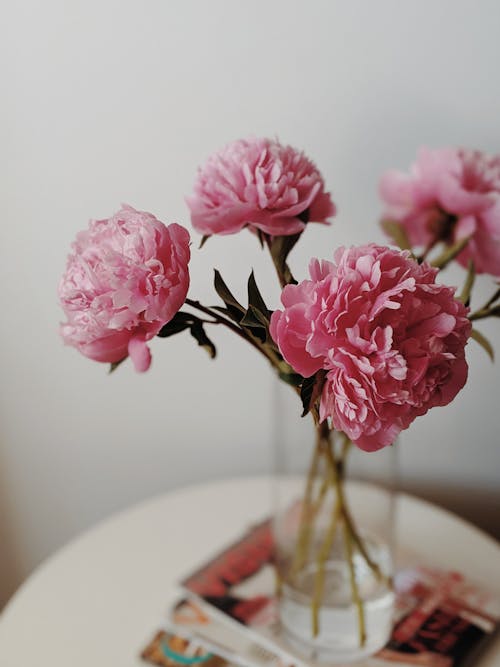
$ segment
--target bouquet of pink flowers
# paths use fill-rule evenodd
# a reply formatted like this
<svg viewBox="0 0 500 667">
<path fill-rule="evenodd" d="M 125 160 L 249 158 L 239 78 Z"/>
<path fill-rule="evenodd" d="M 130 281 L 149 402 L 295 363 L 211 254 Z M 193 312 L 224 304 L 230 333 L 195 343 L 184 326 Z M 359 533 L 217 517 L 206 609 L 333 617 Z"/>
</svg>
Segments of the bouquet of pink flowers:
<svg viewBox="0 0 500 667">
<path fill-rule="evenodd" d="M 380 191 L 385 208 L 381 224 L 390 238 L 391 246 L 368 245 L 332 250 L 328 259 L 311 259 L 308 278 L 298 282 L 289 267 L 289 254 L 311 223 L 328 224 L 337 211 L 318 168 L 303 153 L 269 138 L 235 141 L 209 158 L 197 175 L 192 196 L 187 197 L 193 228 L 202 235 L 201 247 L 212 235 L 229 235 L 248 229 L 271 257 L 282 289 L 280 309 L 269 308 L 252 272 L 248 280 L 248 302 L 240 304 L 217 270 L 213 282 L 221 305 L 211 307 L 189 297 L 190 233 L 180 224 L 165 225 L 152 215 L 125 205 L 109 219 L 94 221 L 78 235 L 58 290 L 67 321 L 60 327 L 63 340 L 93 360 L 110 363 L 112 370 L 129 356 L 138 372 L 148 370 L 152 358 L 147 342 L 156 335 L 164 339 L 187 330 L 214 358 L 217 350 L 206 330 L 215 325 L 230 329 L 267 359 L 281 380 L 291 386 L 301 400 L 303 415 L 311 414 L 318 433 L 316 456 L 325 458 L 328 482 L 336 492 L 334 526 L 341 525 L 351 565 L 353 549 L 359 551 L 370 568 L 379 573 L 355 526 L 342 493 L 343 460 L 349 443 L 369 452 L 392 445 L 399 433 L 432 407 L 448 405 L 466 383 L 468 370 L 464 349 L 471 336 L 493 356 L 491 344 L 471 324 L 480 319 L 500 316 L 500 158 L 460 149 L 421 150 L 409 173 L 389 172 L 381 179 Z M 313 504 L 307 491 L 291 577 L 301 566 L 310 537 L 306 528 Z M 469 304 L 477 273 L 490 274 L 497 281 L 487 302 L 472 311 Z M 441 271 L 454 261 L 466 269 L 461 293 L 437 280 Z M 360 643 L 365 642 L 363 604 L 352 567 L 352 598 L 358 609 Z M 318 585 L 312 603 L 313 635 L 318 634 L 318 611 L 323 592 Z M 321 582 L 327 548 L 318 555 L 317 582 Z M 342 453 L 336 451 L 330 438 L 335 431 L 343 437 Z"/>
</svg>

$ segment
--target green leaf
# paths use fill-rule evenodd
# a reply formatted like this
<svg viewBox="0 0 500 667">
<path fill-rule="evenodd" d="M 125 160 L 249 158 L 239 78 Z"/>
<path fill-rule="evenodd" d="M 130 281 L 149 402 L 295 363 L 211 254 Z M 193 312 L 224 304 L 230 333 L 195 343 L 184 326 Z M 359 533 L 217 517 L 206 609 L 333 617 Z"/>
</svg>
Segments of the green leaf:
<svg viewBox="0 0 500 667">
<path fill-rule="evenodd" d="M 468 267 L 468 271 L 464 285 L 459 299 L 465 306 L 469 306 L 472 289 L 475 281 L 475 271 L 474 262 L 471 260 L 469 260 Z"/>
<path fill-rule="evenodd" d="M 240 326 L 250 329 L 252 334 L 258 338 L 264 344 L 269 338 L 269 322 L 262 313 L 261 313 L 253 306 L 250 305 L 243 318 L 240 322 Z"/>
<path fill-rule="evenodd" d="M 243 314 L 245 314 L 246 310 L 237 300 L 233 295 L 227 286 L 218 270 L 214 270 L 214 286 L 216 291 L 219 296 L 228 307 L 231 306 L 239 311 Z"/>
<path fill-rule="evenodd" d="M 124 358 L 116 362 L 113 362 L 110 364 L 108 373 L 110 374 L 114 372 L 118 367 L 119 366 L 125 361 L 127 357 L 124 357 Z"/>
<path fill-rule="evenodd" d="M 283 278 L 284 284 L 297 284 L 297 282 L 293 276 L 287 263 L 287 259 L 289 254 L 300 238 L 301 233 L 299 233 L 294 235 L 273 237 L 270 246 L 270 250 L 272 258 L 278 272 Z"/>
<path fill-rule="evenodd" d="M 240 324 L 242 319 L 242 315 L 241 311 L 231 306 L 226 307 L 216 306 L 211 306 L 210 308 L 217 311 L 233 320 L 235 323 Z"/>
<path fill-rule="evenodd" d="M 395 221 L 391 220 L 383 220 L 380 224 L 383 229 L 386 233 L 394 242 L 400 249 L 405 250 L 411 250 L 412 246 L 409 240 L 405 230 L 401 224 Z"/>
<path fill-rule="evenodd" d="M 166 338 L 181 332 L 191 327 L 197 317 L 191 314 L 178 311 L 173 318 L 161 328 L 157 335 L 159 338 Z"/>
<path fill-rule="evenodd" d="M 257 310 L 254 306 L 250 305 L 240 323 L 243 326 L 251 327 L 262 328 L 267 330 L 269 325 L 269 321 L 261 312 Z"/>
<path fill-rule="evenodd" d="M 216 348 L 212 341 L 210 340 L 205 331 L 202 322 L 198 320 L 190 327 L 190 332 L 193 337 L 198 343 L 202 347 L 208 352 L 210 358 L 214 359 L 216 356 Z"/>
<path fill-rule="evenodd" d="M 157 335 L 161 338 L 166 338 L 188 329 L 200 346 L 204 347 L 213 359 L 216 355 L 216 349 L 214 344 L 208 337 L 204 329 L 203 322 L 200 318 L 192 314 L 179 311 L 169 322 L 164 325 Z"/>
<path fill-rule="evenodd" d="M 247 286 L 248 292 L 248 300 L 249 308 L 252 307 L 264 317 L 268 322 L 270 317 L 271 313 L 267 307 L 256 283 L 255 278 L 253 270 L 249 277 Z"/>
<path fill-rule="evenodd" d="M 471 333 L 471 337 L 486 351 L 490 358 L 493 363 L 494 360 L 494 350 L 491 344 L 487 338 L 476 329 L 472 329 Z"/>
<path fill-rule="evenodd" d="M 304 378 L 300 375 L 296 373 L 291 373 L 280 371 L 278 374 L 281 380 L 290 385 L 296 387 L 300 386 L 303 382 Z"/>
<path fill-rule="evenodd" d="M 211 235 L 203 235 L 199 245 L 198 249 L 201 250 Z"/>
<path fill-rule="evenodd" d="M 248 307 L 243 317 L 238 323 L 242 326 L 251 329 L 253 335 L 257 337 L 263 343 L 269 340 L 269 325 L 271 313 L 268 309 L 256 284 L 254 273 L 252 271 L 248 280 Z"/>
<path fill-rule="evenodd" d="M 431 262 L 431 265 L 441 270 L 445 268 L 465 247 L 468 243 L 471 237 L 466 237 L 458 241 L 451 246 L 446 248 L 436 259 Z"/>
<path fill-rule="evenodd" d="M 319 396 L 320 396 L 326 376 L 326 370 L 320 370 L 315 374 L 309 378 L 305 378 L 301 386 L 300 395 L 302 401 L 303 409 L 302 417 L 306 416 L 309 412 Z"/>
</svg>

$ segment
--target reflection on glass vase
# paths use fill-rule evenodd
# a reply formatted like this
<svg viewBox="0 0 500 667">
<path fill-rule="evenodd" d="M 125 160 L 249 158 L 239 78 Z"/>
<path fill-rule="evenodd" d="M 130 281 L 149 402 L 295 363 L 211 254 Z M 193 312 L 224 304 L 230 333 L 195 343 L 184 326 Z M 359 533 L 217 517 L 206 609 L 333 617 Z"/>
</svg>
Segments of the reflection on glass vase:
<svg viewBox="0 0 500 667">
<path fill-rule="evenodd" d="M 373 453 L 361 452 L 343 434 L 331 430 L 326 422 L 312 428 L 312 420 L 296 420 L 295 427 L 290 413 L 285 420 L 281 408 L 277 413 L 282 415 L 276 432 L 274 533 L 278 581 L 280 621 L 285 639 L 301 657 L 323 663 L 336 663 L 354 661 L 373 654 L 384 646 L 391 632 L 394 598 L 392 587 L 393 515 L 393 488 L 396 469 L 396 445 Z"/>
</svg>

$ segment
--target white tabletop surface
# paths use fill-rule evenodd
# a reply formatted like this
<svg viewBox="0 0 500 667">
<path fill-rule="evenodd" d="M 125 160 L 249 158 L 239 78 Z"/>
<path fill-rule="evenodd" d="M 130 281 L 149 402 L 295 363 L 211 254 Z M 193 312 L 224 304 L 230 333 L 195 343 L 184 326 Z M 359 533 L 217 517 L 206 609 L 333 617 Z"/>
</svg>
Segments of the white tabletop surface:
<svg viewBox="0 0 500 667">
<path fill-rule="evenodd" d="M 267 477 L 233 479 L 180 489 L 140 504 L 101 523 L 66 546 L 40 566 L 18 591 L 0 617 L 0 667 L 145 667 L 137 655 L 160 626 L 168 608 L 177 595 L 176 582 L 202 560 L 241 532 L 247 524 L 269 514 L 271 482 Z M 422 561 L 460 570 L 500 595 L 500 545 L 476 528 L 444 510 L 409 496 L 402 495 L 398 497 L 397 532 L 399 545 L 419 555 Z M 496 637 L 476 665 L 480 667 L 498 667 L 500 663 L 500 637 Z"/>
</svg>

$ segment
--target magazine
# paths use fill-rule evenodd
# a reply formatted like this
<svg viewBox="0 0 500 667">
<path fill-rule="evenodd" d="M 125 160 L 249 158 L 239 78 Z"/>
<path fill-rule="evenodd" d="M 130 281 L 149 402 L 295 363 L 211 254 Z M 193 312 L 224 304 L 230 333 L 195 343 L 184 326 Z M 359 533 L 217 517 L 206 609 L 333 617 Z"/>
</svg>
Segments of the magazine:
<svg viewBox="0 0 500 667">
<path fill-rule="evenodd" d="M 181 625 L 180 619 L 190 610 L 191 616 L 190 631 L 199 637 L 215 641 L 216 645 L 228 647 L 247 664 L 259 667 L 275 664 L 279 660 L 301 667 L 309 667 L 315 664 L 293 654 L 280 633 L 274 587 L 273 542 L 270 521 L 265 521 L 253 527 L 238 540 L 181 582 L 191 601 L 179 603 L 173 613 L 174 623 Z M 498 625 L 500 617 L 500 605 L 489 593 L 471 583 L 461 573 L 420 566 L 403 569 L 395 576 L 396 606 L 394 631 L 386 647 L 375 656 L 359 664 L 371 667 L 425 665 L 429 667 L 462 667 L 470 661 Z M 256 646 L 262 646 L 266 652 L 256 659 Z M 202 622 L 196 623 L 196 611 L 206 619 Z"/>
<path fill-rule="evenodd" d="M 251 664 L 236 651 L 231 650 L 226 647 L 215 647 L 214 643 L 198 637 L 193 632 L 188 622 L 187 627 L 182 629 L 170 627 L 160 630 L 155 634 L 141 654 L 142 660 L 163 667 L 173 667 L 179 665 L 204 665 L 208 667 L 234 667 L 238 665 L 247 665 Z M 292 667 L 274 658 L 273 662 L 269 662 L 269 655 L 265 650 L 255 644 L 247 647 L 257 661 L 266 660 L 260 664 L 272 665 L 276 667 Z M 229 635 L 234 634 L 237 642 L 237 634 L 229 629 L 228 634 L 230 645 L 232 641 Z M 197 610 L 198 621 L 202 620 Z M 190 603 L 186 601 L 186 606 L 190 607 Z M 244 639 L 240 638 L 243 646 Z"/>
<path fill-rule="evenodd" d="M 173 667 L 179 665 L 199 665 L 203 664 L 206 667 L 231 667 L 232 663 L 225 658 L 215 653 L 207 646 L 192 637 L 181 635 L 176 632 L 167 629 L 158 631 L 142 652 L 141 657 L 146 661 L 161 667 Z"/>
<path fill-rule="evenodd" d="M 283 662 L 275 651 L 264 648 L 259 644 L 247 633 L 236 630 L 201 608 L 200 604 L 192 599 L 180 599 L 171 612 L 171 620 L 173 627 L 188 633 L 203 642 L 209 643 L 215 650 L 223 650 L 233 663 L 247 667 L 277 667 L 283 665 Z"/>
</svg>

